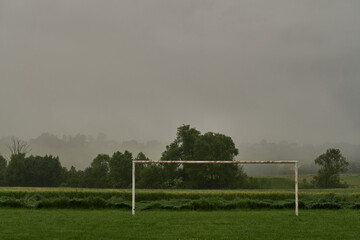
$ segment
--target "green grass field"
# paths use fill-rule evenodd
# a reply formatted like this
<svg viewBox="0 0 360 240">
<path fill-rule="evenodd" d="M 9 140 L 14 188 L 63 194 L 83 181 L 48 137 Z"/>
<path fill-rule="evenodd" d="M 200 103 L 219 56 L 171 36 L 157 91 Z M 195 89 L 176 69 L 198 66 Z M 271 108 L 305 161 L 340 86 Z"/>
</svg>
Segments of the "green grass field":
<svg viewBox="0 0 360 240">
<path fill-rule="evenodd" d="M 282 186 L 284 182 L 292 187 L 276 189 L 252 190 L 144 190 L 138 189 L 136 193 L 137 203 L 136 217 L 131 215 L 131 189 L 83 189 L 61 188 L 0 188 L 0 239 L 132 239 L 359 239 L 360 233 L 360 175 L 344 175 L 343 177 L 351 187 L 343 189 L 299 189 L 300 209 L 298 218 L 294 214 L 294 191 L 290 177 L 272 177 L 273 186 Z M 336 210 L 329 210 L 333 208 L 341 208 Z M 189 209 L 204 209 L 202 210 L 187 210 Z M 324 208 L 328 210 L 322 210 L 316 208 Z"/>
<path fill-rule="evenodd" d="M 0 209 L 0 239 L 4 240 L 9 239 L 95 239 L 218 239 L 359 239 L 360 233 L 360 215 L 358 210 L 308 210 L 300 211 L 300 216 L 296 217 L 293 210 L 249 210 L 243 211 L 239 210 L 229 211 L 146 211 L 138 212 L 135 217 L 131 215 L 131 211 L 117 210 L 71 210 L 67 209 L 45 210 L 15 209 Z"/>
</svg>

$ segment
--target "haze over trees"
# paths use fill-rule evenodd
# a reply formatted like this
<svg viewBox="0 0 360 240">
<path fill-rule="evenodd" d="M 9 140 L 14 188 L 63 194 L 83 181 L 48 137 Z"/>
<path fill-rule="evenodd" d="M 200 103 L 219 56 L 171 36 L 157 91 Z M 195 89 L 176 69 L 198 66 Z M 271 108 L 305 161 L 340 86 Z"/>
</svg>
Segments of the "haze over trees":
<svg viewBox="0 0 360 240">
<path fill-rule="evenodd" d="M 126 150 L 133 153 L 144 152 L 150 159 L 159 159 L 166 145 L 166 144 L 156 140 L 152 140 L 144 142 L 134 141 L 136 140 L 122 141 L 109 140 L 106 135 L 100 132 L 96 137 L 83 134 L 56 136 L 56 135 L 48 133 L 44 133 L 39 136 L 28 141 L 27 142 L 31 149 L 31 154 L 36 155 L 49 155 L 58 156 L 63 166 L 70 168 L 73 166 L 77 169 L 81 169 L 83 170 L 89 166 L 94 158 L 100 153 L 112 154 L 113 153 L 120 150 L 122 153 Z M 9 158 L 10 158 L 11 153 L 8 146 L 12 144 L 13 137 L 2 137 L 0 140 L 0 153 Z"/>
<path fill-rule="evenodd" d="M 40 156 L 49 155 L 58 156 L 61 164 L 69 169 L 73 166 L 77 169 L 83 170 L 89 166 L 94 158 L 100 153 L 104 153 L 110 155 L 117 151 L 123 152 L 128 151 L 134 153 L 142 152 L 149 158 L 153 160 L 160 160 L 161 154 L 169 143 L 162 143 L 156 140 L 141 142 L 133 140 L 129 141 L 117 141 L 108 139 L 105 134 L 99 134 L 95 137 L 82 134 L 78 134 L 73 136 L 67 135 L 60 137 L 49 133 L 45 133 L 37 137 L 28 141 L 31 149 L 31 154 Z M 360 173 L 360 145 L 345 143 L 307 144 L 299 144 L 283 141 L 277 143 L 264 140 L 257 143 L 235 143 L 239 153 L 235 158 L 238 160 L 298 160 L 300 168 L 299 170 L 300 174 L 316 174 L 319 167 L 314 163 L 314 159 L 330 148 L 340 149 L 349 162 L 348 173 Z M 259 166 L 251 165 L 245 165 L 244 169 L 250 176 L 264 175 L 293 174 L 289 166 L 277 165 L 263 165 Z M 0 139 L 0 152 L 5 158 L 9 159 L 11 154 L 8 147 L 12 142 L 13 137 L 4 137 Z"/>
<path fill-rule="evenodd" d="M 54 135 L 44 134 L 38 138 L 30 141 L 33 145 L 15 138 L 9 138 L 6 146 L 10 152 L 10 156 L 0 155 L 0 186 L 34 186 L 50 187 L 55 186 L 101 188 L 127 188 L 131 186 L 131 163 L 133 159 L 144 160 L 150 160 L 146 153 L 140 152 L 135 158 L 132 152 L 121 147 L 122 151 L 117 150 L 108 155 L 111 147 L 122 146 L 148 146 L 144 144 L 140 144 L 135 141 L 130 141 L 119 145 L 114 141 L 107 140 L 101 133 L 96 140 L 85 135 L 65 136 L 61 139 Z M 204 134 L 189 125 L 182 125 L 177 130 L 175 139 L 167 145 L 161 155 L 161 160 L 263 160 L 275 160 L 296 159 L 300 161 L 300 173 L 315 173 L 320 170 L 312 183 L 317 187 L 345 187 L 340 181 L 339 174 L 349 168 L 353 172 L 359 172 L 359 146 L 348 144 L 340 144 L 350 156 L 352 162 L 345 160 L 338 149 L 329 148 L 327 152 L 317 158 L 312 156 L 321 149 L 327 146 L 299 145 L 285 142 L 277 143 L 270 143 L 264 140 L 257 144 L 240 144 L 240 151 L 230 137 L 220 133 L 209 132 Z M 235 164 L 136 164 L 136 180 L 138 188 L 210 188 L 258 188 L 269 184 L 248 176 L 245 172 L 252 170 Z M 79 149 L 90 149 L 100 143 L 107 150 L 88 158 L 92 161 L 83 169 L 72 165 L 63 167 L 60 157 L 51 154 L 50 149 L 60 148 L 70 152 Z M 293 174 L 293 170 L 286 166 L 274 166 L 270 165 L 257 170 L 257 173 Z M 47 154 L 41 155 L 30 151 L 32 155 L 26 156 L 30 149 L 37 149 L 38 146 L 47 146 Z M 325 160 L 331 155 L 331 161 Z"/>
<path fill-rule="evenodd" d="M 68 170 L 60 164 L 59 158 L 51 155 L 40 156 L 36 155 L 26 156 L 26 152 L 13 151 L 8 164 L 1 155 L 0 162 L 0 178 L 2 185 L 14 186 L 47 187 L 63 186 L 70 187 L 113 188 L 127 188 L 131 186 L 132 176 L 131 172 L 133 156 L 129 151 L 122 152 L 116 151 L 111 157 L 107 154 L 98 154 L 85 170 L 77 170 L 73 166 Z M 222 165 L 206 164 L 191 165 L 173 164 L 162 164 L 158 165 L 148 164 L 136 164 L 138 187 L 150 188 L 236 188 L 245 186 L 247 177 L 242 167 L 236 164 L 226 164 Z M 239 152 L 231 138 L 222 134 L 210 132 L 203 134 L 188 125 L 184 125 L 178 128 L 176 138 L 166 149 L 162 154 L 162 160 L 223 160 L 232 161 Z M 148 159 L 144 153 L 140 152 L 134 159 L 143 160 Z"/>
<path fill-rule="evenodd" d="M 315 164 L 319 165 L 320 167 L 316 176 L 314 177 L 313 182 L 316 187 L 322 188 L 326 188 L 343 187 L 347 185 L 345 183 L 341 183 L 340 178 L 340 173 L 345 173 L 348 169 L 349 164 L 346 159 L 341 153 L 339 149 L 328 149 L 326 152 L 315 159 Z"/>
</svg>

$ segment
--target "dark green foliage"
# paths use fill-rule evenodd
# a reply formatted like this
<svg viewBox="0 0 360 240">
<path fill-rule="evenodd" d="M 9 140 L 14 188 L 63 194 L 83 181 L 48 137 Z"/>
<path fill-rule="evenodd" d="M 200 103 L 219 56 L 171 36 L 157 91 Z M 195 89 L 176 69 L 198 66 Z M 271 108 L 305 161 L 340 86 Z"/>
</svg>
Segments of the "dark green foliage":
<svg viewBox="0 0 360 240">
<path fill-rule="evenodd" d="M 147 155 L 143 154 L 145 153 L 139 152 L 135 159 L 136 160 L 149 160 L 149 158 L 145 156 Z"/>
<path fill-rule="evenodd" d="M 66 167 L 64 173 L 65 178 L 64 181 L 61 186 L 64 187 L 75 187 L 73 188 L 83 187 L 84 179 L 84 171 L 77 171 L 74 166 L 70 166 L 72 167 L 67 171 Z"/>
<path fill-rule="evenodd" d="M 7 166 L 7 162 L 5 158 L 0 154 L 0 186 L 4 186 L 6 185 L 5 180 L 5 171 Z"/>
<path fill-rule="evenodd" d="M 31 156 L 27 157 L 23 154 L 19 153 L 20 154 L 14 154 L 11 156 L 9 164 L 6 169 L 5 180 L 7 185 L 12 186 L 54 187 L 59 186 L 63 180 L 63 169 L 59 161 L 58 157 L 54 157 L 50 155 L 47 155 L 43 157 L 39 156 Z"/>
<path fill-rule="evenodd" d="M 162 154 L 161 160 L 194 160 L 194 146 L 196 139 L 200 136 L 200 132 L 194 128 L 190 128 L 190 125 L 183 125 L 177 129 L 177 133 L 175 139 L 170 145 L 166 146 L 166 150 Z M 166 181 L 171 182 L 175 179 L 182 177 L 183 179 L 186 178 L 183 170 L 179 168 L 181 164 L 164 164 L 163 167 L 165 175 Z"/>
<path fill-rule="evenodd" d="M 186 177 L 190 182 L 189 184 L 191 188 L 206 188 L 210 189 L 213 188 L 217 189 L 222 188 L 232 188 L 241 187 L 245 181 L 246 175 L 243 171 L 242 167 L 235 164 L 193 164 L 191 165 L 185 165 L 184 170 Z M 193 152 L 194 154 L 193 159 L 200 160 L 214 160 L 233 161 L 238 152 L 231 138 L 221 134 L 217 134 L 209 132 L 196 138 L 193 148 Z"/>
<path fill-rule="evenodd" d="M 25 154 L 12 154 L 9 163 L 6 169 L 5 176 L 5 180 L 7 185 L 10 186 L 27 186 L 27 180 L 26 171 L 25 158 Z"/>
<path fill-rule="evenodd" d="M 27 198 L 23 198 L 19 199 L 8 197 L 0 197 L 0 207 L 25 208 L 55 208 L 59 209 L 70 208 L 91 209 L 112 208 L 122 208 L 131 209 L 130 201 L 125 203 L 122 199 L 110 198 L 112 199 L 105 199 L 98 197 L 74 198 L 61 197 L 55 198 L 48 198 L 38 197 L 35 195 Z"/>
<path fill-rule="evenodd" d="M 119 188 L 127 188 L 130 186 L 132 179 L 132 162 L 133 158 L 132 153 L 126 151 L 122 153 L 118 151 L 113 154 L 109 162 L 110 170 L 109 176 L 112 187 Z"/>
<path fill-rule="evenodd" d="M 155 209 L 187 210 L 185 209 L 200 210 L 239 209 L 258 209 L 262 208 L 277 209 L 294 209 L 294 192 L 275 192 L 233 191 L 204 191 L 164 190 L 160 191 L 138 190 L 136 194 L 136 209 Z M 0 190 L 0 207 L 45 208 L 131 208 L 131 191 L 127 190 L 72 190 L 68 189 L 64 190 L 48 189 L 22 191 L 18 190 Z M 299 198 L 299 208 L 304 209 L 359 209 L 360 193 L 333 193 L 325 192 L 323 193 L 300 193 Z"/>
<path fill-rule="evenodd" d="M 198 131 L 188 125 L 184 125 L 178 128 L 176 139 L 170 145 L 166 147 L 166 151 L 162 155 L 162 160 L 215 160 L 232 161 L 238 153 L 237 149 L 231 138 L 222 134 L 212 133 L 210 132 L 203 135 Z M 233 188 L 240 187 L 245 185 L 246 174 L 244 173 L 243 168 L 235 164 L 183 164 L 181 167 L 180 164 L 165 164 L 163 165 L 166 182 L 168 187 L 174 187 L 183 186 L 187 188 L 195 188 L 199 189 L 206 188 Z"/>
<path fill-rule="evenodd" d="M 60 185 L 63 180 L 63 170 L 58 157 L 54 157 L 50 155 L 46 155 L 42 157 L 40 156 L 31 156 L 26 159 L 28 162 L 27 172 L 29 172 L 30 178 L 33 181 L 29 181 L 29 186 L 48 187 L 56 187 Z"/>
<path fill-rule="evenodd" d="M 109 175 L 109 167 L 110 157 L 106 154 L 99 154 L 92 162 L 90 167 L 86 168 L 84 172 L 84 179 L 82 184 L 86 187 L 99 188 L 103 188 L 110 187 L 109 180 L 108 181 Z"/>
<path fill-rule="evenodd" d="M 83 171 L 79 170 L 78 171 L 72 166 L 68 172 L 65 168 L 65 180 L 61 186 L 66 187 L 74 187 L 97 188 L 127 188 L 131 186 L 131 180 L 132 162 L 133 158 L 131 153 L 127 151 L 123 153 L 118 151 L 113 154 L 111 158 L 108 154 L 99 154 L 93 161 L 90 166 Z M 143 167 L 144 169 L 144 164 L 136 164 L 136 170 L 137 174 L 136 176 L 136 180 L 139 181 L 141 174 Z M 140 152 L 135 159 L 138 160 L 149 160 L 144 154 Z"/>
<path fill-rule="evenodd" d="M 165 180 L 164 172 L 162 167 L 154 164 L 150 164 L 152 165 L 145 166 L 138 175 L 140 175 L 140 179 L 138 182 L 137 187 L 140 188 L 150 188 L 148 189 L 155 188 L 160 188 L 163 186 L 164 178 Z"/>
<path fill-rule="evenodd" d="M 6 207 L 17 208 L 24 207 L 24 206 L 21 200 L 15 198 L 13 197 L 3 196 L 1 197 L 0 198 L 0 206 L 2 207 Z"/>
<path fill-rule="evenodd" d="M 316 187 L 323 188 L 327 188 L 346 187 L 346 184 L 340 182 L 340 173 L 346 172 L 349 164 L 344 156 L 343 157 L 339 149 L 328 149 L 326 152 L 315 159 L 315 163 L 321 167 L 318 172 L 316 176 L 314 177 L 313 182 Z"/>
</svg>

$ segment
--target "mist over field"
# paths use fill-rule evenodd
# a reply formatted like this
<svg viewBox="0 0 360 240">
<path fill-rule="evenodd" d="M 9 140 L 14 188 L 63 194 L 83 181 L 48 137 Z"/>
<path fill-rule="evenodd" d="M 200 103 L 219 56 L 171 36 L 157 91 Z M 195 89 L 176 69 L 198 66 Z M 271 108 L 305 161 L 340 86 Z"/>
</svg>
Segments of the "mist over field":
<svg viewBox="0 0 360 240">
<path fill-rule="evenodd" d="M 7 155 L 8 136 L 15 136 L 31 143 L 32 154 L 57 154 L 66 167 L 73 165 L 83 170 L 97 154 L 128 150 L 136 154 L 141 150 L 151 158 L 158 159 L 165 148 L 175 137 L 177 127 L 187 123 L 202 132 L 222 133 L 231 137 L 239 149 L 239 159 L 297 159 L 309 162 L 330 147 L 339 147 L 352 162 L 360 161 L 360 113 L 358 105 L 360 101 L 360 14 L 360 1 L 337 1 L 330 0 L 308 1 L 263 0 L 255 1 L 215 1 L 209 0 L 187 1 L 150 0 L 132 1 L 92 1 L 2 0 L 0 7 L 0 154 Z"/>
<path fill-rule="evenodd" d="M 162 154 L 170 142 L 163 142 L 155 140 L 143 142 L 134 140 L 124 141 L 118 141 L 109 139 L 105 134 L 99 134 L 95 137 L 81 134 L 73 135 L 64 135 L 60 137 L 53 134 L 44 133 L 39 136 L 28 141 L 30 151 L 27 155 L 49 155 L 58 156 L 62 165 L 68 168 L 73 166 L 77 169 L 84 169 L 89 166 L 94 159 L 99 154 L 107 154 L 111 156 L 114 152 L 119 151 L 121 152 L 128 151 L 132 153 L 134 158 L 141 151 L 149 158 L 153 160 L 160 160 Z M 278 142 L 272 142 L 263 140 L 256 143 L 235 143 L 240 153 L 235 159 L 240 160 L 299 160 L 300 173 L 304 174 L 315 173 L 318 168 L 314 163 L 314 159 L 324 152 L 329 148 L 339 148 L 350 163 L 349 173 L 360 172 L 360 145 L 345 143 L 304 144 L 291 143 L 286 141 Z M 292 166 L 286 165 L 244 165 L 246 172 L 250 175 L 266 175 L 293 174 Z M 10 158 L 10 153 L 9 147 L 12 143 L 12 137 L 4 137 L 0 139 L 0 151 L 5 157 Z"/>
</svg>

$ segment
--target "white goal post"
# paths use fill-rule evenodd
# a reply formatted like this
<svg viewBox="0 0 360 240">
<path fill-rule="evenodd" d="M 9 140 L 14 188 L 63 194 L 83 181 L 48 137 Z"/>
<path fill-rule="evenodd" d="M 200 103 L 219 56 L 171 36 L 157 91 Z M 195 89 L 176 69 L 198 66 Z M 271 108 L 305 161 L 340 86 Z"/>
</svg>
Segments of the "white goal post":
<svg viewBox="0 0 360 240">
<path fill-rule="evenodd" d="M 209 164 L 207 163 L 214 164 L 294 164 L 295 178 L 295 215 L 298 216 L 298 161 L 291 160 L 291 161 L 282 160 L 280 161 L 206 161 L 190 161 L 171 160 L 163 161 L 143 160 L 133 160 L 132 163 L 132 215 L 135 215 L 135 164 L 138 163 L 156 163 L 154 164 L 166 163 L 195 164 Z"/>
</svg>

